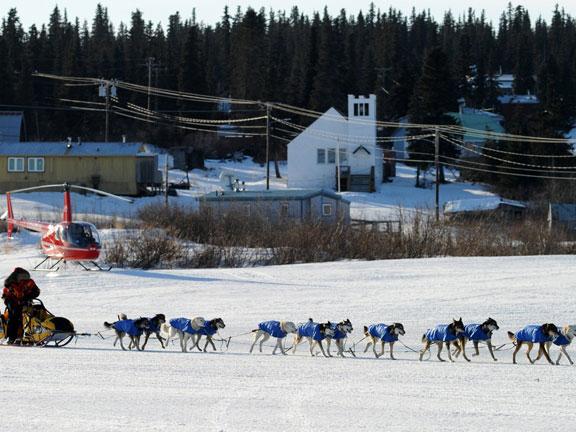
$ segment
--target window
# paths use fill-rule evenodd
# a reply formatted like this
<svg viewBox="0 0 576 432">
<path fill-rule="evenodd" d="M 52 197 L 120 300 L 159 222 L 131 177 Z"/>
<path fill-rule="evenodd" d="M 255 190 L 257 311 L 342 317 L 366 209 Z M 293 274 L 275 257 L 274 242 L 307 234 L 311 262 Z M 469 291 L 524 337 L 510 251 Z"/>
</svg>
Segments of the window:
<svg viewBox="0 0 576 432">
<path fill-rule="evenodd" d="M 347 149 L 340 148 L 339 151 L 339 161 L 341 165 L 348 162 L 348 154 Z"/>
<path fill-rule="evenodd" d="M 361 103 L 363 104 L 359 104 L 359 114 L 357 115 L 361 116 L 364 116 L 364 108 L 365 104 Z"/>
<path fill-rule="evenodd" d="M 327 216 L 331 216 L 332 214 L 332 204 L 323 204 L 322 207 L 322 215 L 326 217 Z"/>
<path fill-rule="evenodd" d="M 28 158 L 28 172 L 44 172 L 44 158 Z"/>
<path fill-rule="evenodd" d="M 325 149 L 317 149 L 317 164 L 325 164 L 326 162 L 326 153 Z"/>
<path fill-rule="evenodd" d="M 288 217 L 289 213 L 289 203 L 281 203 L 280 212 L 281 217 Z"/>
<path fill-rule="evenodd" d="M 370 104 L 366 103 L 364 105 L 364 114 L 365 116 L 369 116 L 370 115 L 369 112 L 369 105 Z"/>
<path fill-rule="evenodd" d="M 10 157 L 12 158 L 8 158 L 8 172 L 24 172 L 24 158 L 16 157 Z"/>
<path fill-rule="evenodd" d="M 354 116 L 358 116 L 359 114 L 359 105 L 360 104 L 356 103 L 354 105 Z"/>
<path fill-rule="evenodd" d="M 336 149 L 332 148 L 329 148 L 328 150 L 327 159 L 328 159 L 327 163 L 330 164 L 335 164 L 336 162 Z"/>
</svg>

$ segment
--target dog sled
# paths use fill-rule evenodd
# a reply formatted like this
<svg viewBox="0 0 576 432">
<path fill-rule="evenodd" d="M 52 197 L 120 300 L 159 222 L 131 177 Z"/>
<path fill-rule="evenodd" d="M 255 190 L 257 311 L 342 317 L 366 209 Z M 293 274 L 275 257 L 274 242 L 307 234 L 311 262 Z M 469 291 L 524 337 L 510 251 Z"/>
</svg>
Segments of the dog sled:
<svg viewBox="0 0 576 432">
<path fill-rule="evenodd" d="M 42 301 L 38 299 L 34 299 L 31 304 L 23 308 L 23 332 L 21 340 L 21 345 L 28 346 L 44 346 L 63 347 L 70 343 L 76 335 L 72 322 L 66 318 L 56 316 L 46 309 Z M 7 328 L 7 311 L 2 316 L 2 323 L 0 331 L 0 339 L 5 339 Z"/>
</svg>

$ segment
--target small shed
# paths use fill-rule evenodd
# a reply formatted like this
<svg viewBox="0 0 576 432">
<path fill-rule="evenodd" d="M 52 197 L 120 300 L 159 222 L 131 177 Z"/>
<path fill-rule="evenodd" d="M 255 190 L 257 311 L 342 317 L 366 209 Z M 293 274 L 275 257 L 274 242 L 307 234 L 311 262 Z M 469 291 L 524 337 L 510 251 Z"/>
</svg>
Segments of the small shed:
<svg viewBox="0 0 576 432">
<path fill-rule="evenodd" d="M 200 211 L 209 211 L 216 216 L 233 213 L 247 217 L 260 217 L 265 218 L 275 223 L 280 223 L 284 221 L 302 222 L 306 221 L 334 223 L 340 221 L 350 223 L 350 202 L 344 199 L 339 195 L 331 191 L 319 189 L 313 190 L 304 189 L 304 190 L 219 191 L 206 194 L 200 198 Z"/>
<path fill-rule="evenodd" d="M 69 142 L 16 142 L 0 144 L 0 193 L 12 190 L 49 184 L 70 183 L 92 187 L 116 194 L 133 196 L 147 193 L 147 187 L 158 187 L 162 181 L 161 174 L 158 170 L 158 155 L 148 150 L 146 144 L 140 143 Z"/>
<path fill-rule="evenodd" d="M 576 204 L 560 203 L 551 203 L 549 206 L 548 218 L 549 228 L 562 228 L 566 229 L 570 231 L 576 231 Z"/>
<path fill-rule="evenodd" d="M 505 199 L 498 197 L 490 197 L 486 198 L 457 200 L 447 202 L 444 207 L 444 214 L 449 220 L 466 219 L 473 219 L 483 217 L 493 217 L 511 220 L 516 219 L 520 219 L 523 215 L 527 207 L 523 202 Z"/>
</svg>

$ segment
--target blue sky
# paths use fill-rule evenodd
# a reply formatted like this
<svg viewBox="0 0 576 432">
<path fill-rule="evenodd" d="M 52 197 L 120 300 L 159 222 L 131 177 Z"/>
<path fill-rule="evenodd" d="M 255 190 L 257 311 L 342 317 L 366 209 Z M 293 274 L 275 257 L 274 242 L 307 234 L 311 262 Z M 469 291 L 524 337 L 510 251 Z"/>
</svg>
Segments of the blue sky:
<svg viewBox="0 0 576 432">
<path fill-rule="evenodd" d="M 166 22 L 167 16 L 179 10 L 183 17 L 189 17 L 195 7 L 198 20 L 211 25 L 220 19 L 223 9 L 227 4 L 233 11 L 238 6 L 245 7 L 250 6 L 257 8 L 289 9 L 295 4 L 303 11 L 307 13 L 323 9 L 327 3 L 332 16 L 344 8 L 350 13 L 357 13 L 360 9 L 367 10 L 370 0 L 236 0 L 232 1 L 222 0 L 200 0 L 196 1 L 184 0 L 102 0 L 99 2 L 108 7 L 112 21 L 116 24 L 122 21 L 126 22 L 130 20 L 130 13 L 137 8 L 143 11 L 145 19 L 155 22 Z M 40 24 L 46 22 L 51 11 L 56 5 L 68 11 L 68 16 L 91 20 L 98 1 L 84 0 L 0 0 L 0 14 L 3 18 L 11 7 L 16 7 L 24 25 L 28 27 L 33 23 Z M 380 1 L 374 0 L 375 5 L 385 11 L 391 6 L 407 13 L 414 7 L 418 10 L 429 9 L 436 18 L 441 18 L 443 12 L 449 9 L 456 15 L 463 14 L 470 6 L 478 11 L 485 9 L 488 18 L 496 22 L 508 3 L 504 0 L 484 0 L 480 1 L 458 0 L 414 0 Z M 541 15 L 548 20 L 556 2 L 572 15 L 576 17 L 576 0 L 555 1 L 541 0 L 525 0 L 513 4 L 521 4 L 529 10 L 533 19 Z"/>
</svg>

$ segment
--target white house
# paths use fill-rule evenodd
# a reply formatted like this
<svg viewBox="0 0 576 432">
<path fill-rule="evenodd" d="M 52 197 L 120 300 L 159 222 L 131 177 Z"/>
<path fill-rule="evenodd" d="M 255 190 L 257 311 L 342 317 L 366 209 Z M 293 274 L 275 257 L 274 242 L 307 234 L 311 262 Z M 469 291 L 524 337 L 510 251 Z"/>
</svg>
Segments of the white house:
<svg viewBox="0 0 576 432">
<path fill-rule="evenodd" d="M 376 114 L 376 96 L 371 94 L 369 97 L 348 95 L 348 117 L 344 116 L 332 107 L 314 122 L 288 145 L 288 188 L 330 189 L 344 191 L 364 191 L 368 192 L 380 190 L 383 177 L 383 152 L 377 143 Z M 340 179 L 340 187 L 337 186 Z"/>
</svg>

